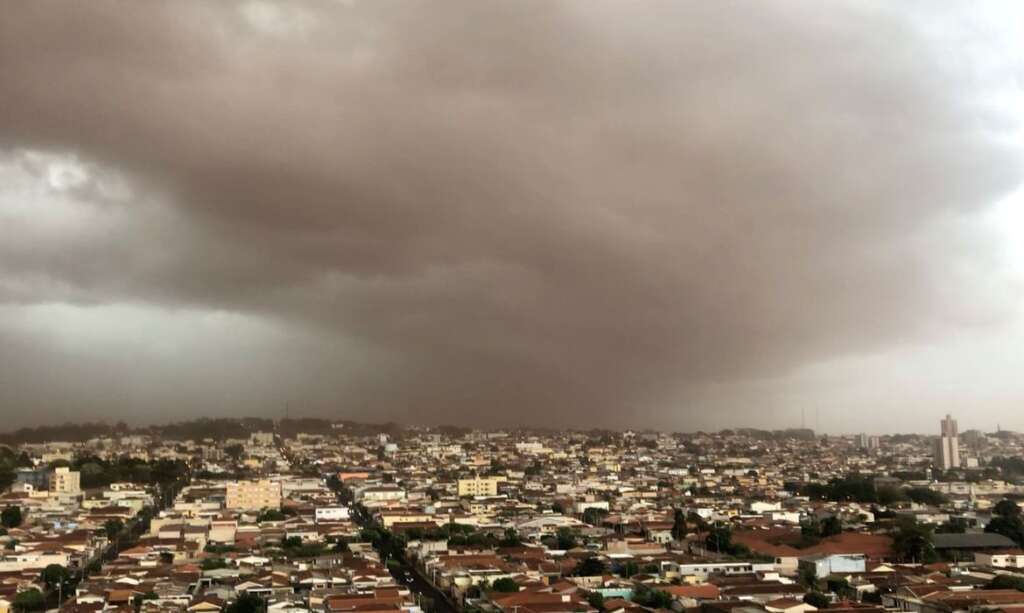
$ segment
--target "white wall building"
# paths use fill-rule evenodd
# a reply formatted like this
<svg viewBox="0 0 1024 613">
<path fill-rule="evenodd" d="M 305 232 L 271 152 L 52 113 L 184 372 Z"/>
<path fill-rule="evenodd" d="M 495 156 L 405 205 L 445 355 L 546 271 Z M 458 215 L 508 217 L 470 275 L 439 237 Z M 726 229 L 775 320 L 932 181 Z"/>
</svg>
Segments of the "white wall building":
<svg viewBox="0 0 1024 613">
<path fill-rule="evenodd" d="M 49 482 L 49 491 L 56 494 L 77 494 L 81 492 L 80 481 L 80 472 L 76 471 L 72 471 L 67 467 L 57 467 L 51 476 Z"/>
<path fill-rule="evenodd" d="M 350 515 L 348 507 L 342 506 L 334 506 L 332 507 L 317 507 L 315 510 L 315 519 L 317 522 L 330 521 L 344 521 L 349 519 Z"/>
</svg>

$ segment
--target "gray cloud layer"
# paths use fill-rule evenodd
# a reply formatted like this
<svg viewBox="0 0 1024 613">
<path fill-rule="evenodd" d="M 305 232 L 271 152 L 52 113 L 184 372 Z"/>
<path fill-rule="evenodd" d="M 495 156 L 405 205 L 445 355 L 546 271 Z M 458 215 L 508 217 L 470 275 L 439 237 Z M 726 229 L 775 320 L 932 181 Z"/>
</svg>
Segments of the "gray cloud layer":
<svg viewBox="0 0 1024 613">
<path fill-rule="evenodd" d="M 0 229 L 0 299 L 9 311 L 0 358 L 19 363 L 20 375 L 0 388 L 11 409 L 85 406 L 95 413 L 162 419 L 168 410 L 253 413 L 297 395 L 325 414 L 488 424 L 621 425 L 637 412 L 683 426 L 694 417 L 698 389 L 779 375 L 818 361 L 936 338 L 954 329 L 1003 319 L 1017 295 L 985 275 L 995 254 L 975 218 L 1020 180 L 1020 144 L 1007 138 L 1013 120 L 989 103 L 1007 68 L 957 23 L 964 17 L 857 3 L 372 2 L 343 3 L 33 3 L 5 6 L 0 25 L 0 138 L 9 174 L 48 183 L 46 191 L 25 187 L 37 204 Z M 149 312 L 234 313 L 249 323 L 141 327 L 121 340 L 129 345 L 181 334 L 210 334 L 185 352 L 103 360 L 76 371 L 62 334 L 50 344 L 25 317 L 38 304 L 116 312 L 115 304 Z M 64 181 L 53 173 L 53 155 L 71 155 L 86 176 Z M 53 363 L 63 369 L 58 382 L 32 375 Z M 100 325 L 79 314 L 67 316 L 69 328 Z M 134 392 L 119 395 L 93 389 L 105 390 L 129 380 Z M 52 220 L 58 199 L 68 221 Z"/>
</svg>

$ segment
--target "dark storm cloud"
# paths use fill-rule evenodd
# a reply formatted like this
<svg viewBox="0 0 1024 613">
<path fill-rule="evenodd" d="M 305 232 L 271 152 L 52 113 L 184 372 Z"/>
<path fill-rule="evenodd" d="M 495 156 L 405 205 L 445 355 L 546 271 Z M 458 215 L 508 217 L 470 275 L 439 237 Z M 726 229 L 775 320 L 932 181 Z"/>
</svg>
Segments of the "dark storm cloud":
<svg viewBox="0 0 1024 613">
<path fill-rule="evenodd" d="M 636 409 L 686 413 L 688 390 L 702 384 L 776 375 L 817 360 L 935 336 L 951 321 L 986 318 L 989 305 L 972 304 L 970 283 L 949 271 L 964 258 L 984 260 L 983 236 L 973 236 L 968 220 L 1015 185 L 1020 155 L 991 127 L 1000 117 L 981 103 L 985 85 L 939 26 L 957 21 L 863 4 L 818 3 L 388 2 L 345 3 L 33 3 L 5 6 L 0 25 L 0 141 L 12 157 L 25 150 L 74 154 L 93 169 L 77 195 L 112 220 L 99 231 L 46 241 L 13 236 L 0 247 L 0 271 L 17 291 L 0 286 L 0 298 L 21 304 L 55 301 L 232 311 L 304 328 L 321 342 L 302 346 L 303 362 L 328 371 L 301 383 L 321 407 L 337 404 L 365 416 L 492 423 L 617 424 Z M 125 177 L 133 197 L 104 200 L 90 182 L 105 172 Z M 966 240 L 968 255 L 944 248 Z M 131 363 L 108 368 L 131 375 Z M 138 368 L 176 368 L 158 361 Z"/>
</svg>

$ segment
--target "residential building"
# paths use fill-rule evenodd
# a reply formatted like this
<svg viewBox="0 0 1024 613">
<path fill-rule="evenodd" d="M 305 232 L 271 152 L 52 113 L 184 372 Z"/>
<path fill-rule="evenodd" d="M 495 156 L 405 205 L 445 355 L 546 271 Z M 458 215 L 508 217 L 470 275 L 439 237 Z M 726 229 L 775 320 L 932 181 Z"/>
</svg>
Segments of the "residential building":
<svg viewBox="0 0 1024 613">
<path fill-rule="evenodd" d="M 274 432 L 254 432 L 250 434 L 250 443 L 257 446 L 269 447 L 274 445 Z"/>
<path fill-rule="evenodd" d="M 940 436 L 936 443 L 934 461 L 935 468 L 945 471 L 960 466 L 959 446 L 957 422 L 948 414 L 940 423 Z"/>
<path fill-rule="evenodd" d="M 58 494 L 66 494 L 73 495 L 81 492 L 80 481 L 80 472 L 71 470 L 67 467 L 57 467 L 51 475 L 49 481 L 49 489 L 51 493 Z"/>
<path fill-rule="evenodd" d="M 833 574 L 852 573 L 862 573 L 866 571 L 866 556 L 862 554 L 819 554 L 810 556 L 800 557 L 798 565 L 799 570 L 807 569 L 813 571 L 815 577 L 821 579 Z"/>
<path fill-rule="evenodd" d="M 229 509 L 248 510 L 277 509 L 281 506 L 282 494 L 281 483 L 277 481 L 265 480 L 254 480 L 250 481 L 239 481 L 229 482 L 226 486 L 226 496 L 225 507 Z"/>
<path fill-rule="evenodd" d="M 475 497 L 480 496 L 496 496 L 498 493 L 498 484 L 507 480 L 503 477 L 492 477 L 488 478 L 480 478 L 458 479 L 458 494 L 460 497 L 469 496 Z"/>
</svg>

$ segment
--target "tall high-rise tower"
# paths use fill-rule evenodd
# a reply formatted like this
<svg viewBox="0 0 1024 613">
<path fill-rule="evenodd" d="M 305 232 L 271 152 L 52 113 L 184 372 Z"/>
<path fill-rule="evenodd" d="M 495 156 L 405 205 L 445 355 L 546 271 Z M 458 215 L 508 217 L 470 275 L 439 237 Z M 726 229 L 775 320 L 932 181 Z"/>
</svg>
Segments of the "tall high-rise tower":
<svg viewBox="0 0 1024 613">
<path fill-rule="evenodd" d="M 948 413 L 946 418 L 941 421 L 940 432 L 940 436 L 936 443 L 934 463 L 937 469 L 944 470 L 960 466 L 958 431 L 957 422 Z"/>
</svg>

